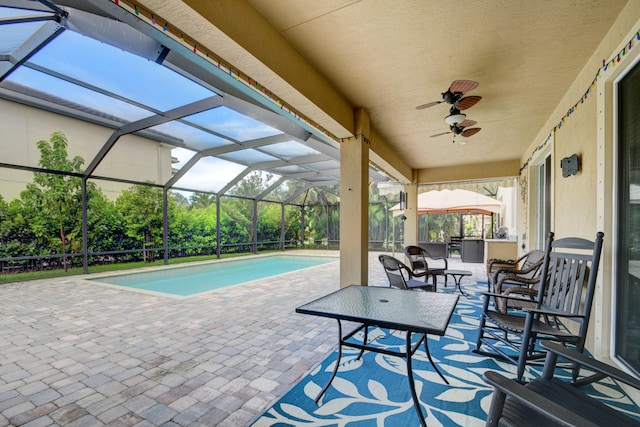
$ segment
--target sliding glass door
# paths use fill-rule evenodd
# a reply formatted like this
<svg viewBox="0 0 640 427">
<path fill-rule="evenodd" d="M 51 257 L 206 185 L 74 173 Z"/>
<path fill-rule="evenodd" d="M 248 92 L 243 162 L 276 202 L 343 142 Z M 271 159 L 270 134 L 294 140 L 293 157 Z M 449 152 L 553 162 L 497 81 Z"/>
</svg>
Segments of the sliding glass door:
<svg viewBox="0 0 640 427">
<path fill-rule="evenodd" d="M 615 337 L 614 352 L 618 359 L 635 372 L 640 374 L 640 101 L 640 65 L 636 65 L 617 85 L 617 119 L 618 139 L 617 154 L 618 222 L 617 232 L 616 283 Z"/>
</svg>

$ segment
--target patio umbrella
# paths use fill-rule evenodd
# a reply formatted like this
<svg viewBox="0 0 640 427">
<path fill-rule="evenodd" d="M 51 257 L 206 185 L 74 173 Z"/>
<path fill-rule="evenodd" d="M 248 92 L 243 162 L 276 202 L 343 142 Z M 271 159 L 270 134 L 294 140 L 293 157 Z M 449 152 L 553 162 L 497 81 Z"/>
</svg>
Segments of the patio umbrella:
<svg viewBox="0 0 640 427">
<path fill-rule="evenodd" d="M 419 215 L 426 214 L 467 213 L 475 213 L 487 215 L 494 213 L 500 213 L 502 203 L 495 199 L 472 191 L 460 189 L 451 190 L 446 189 L 425 192 L 418 195 L 418 203 L 417 210 Z M 402 214 L 399 203 L 391 208 L 395 216 Z"/>
</svg>

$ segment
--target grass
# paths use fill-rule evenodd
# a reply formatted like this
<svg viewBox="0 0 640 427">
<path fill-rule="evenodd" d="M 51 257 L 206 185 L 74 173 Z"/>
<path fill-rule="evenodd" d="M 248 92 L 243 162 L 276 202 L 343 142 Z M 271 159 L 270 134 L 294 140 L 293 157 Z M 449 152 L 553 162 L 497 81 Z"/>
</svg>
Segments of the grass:
<svg viewBox="0 0 640 427">
<path fill-rule="evenodd" d="M 0 284 L 33 280 L 81 275 L 84 274 L 82 267 L 68 268 L 66 272 L 62 269 L 24 272 L 4 274 L 0 275 Z M 145 261 L 122 263 L 108 264 L 89 266 L 88 273 L 94 273 L 125 270 L 143 267 L 156 266 L 164 265 L 164 261 L 161 259 L 151 262 L 143 262 Z M 168 261 L 170 265 L 218 259 L 216 255 L 207 255 L 203 256 L 197 256 L 178 258 L 173 258 Z M 222 254 L 220 258 L 230 258 L 251 255 L 253 255 L 252 251 L 244 253 Z M 260 253 L 279 252 L 281 251 L 261 251 Z"/>
</svg>

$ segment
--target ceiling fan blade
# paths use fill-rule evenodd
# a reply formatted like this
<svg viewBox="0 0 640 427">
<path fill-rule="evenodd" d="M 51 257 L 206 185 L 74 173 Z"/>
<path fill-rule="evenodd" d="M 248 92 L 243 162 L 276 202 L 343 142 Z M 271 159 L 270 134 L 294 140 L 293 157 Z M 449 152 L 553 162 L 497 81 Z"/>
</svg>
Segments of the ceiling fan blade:
<svg viewBox="0 0 640 427">
<path fill-rule="evenodd" d="M 479 96 L 471 96 L 460 99 L 462 95 L 478 87 L 479 83 L 474 81 L 466 80 L 457 80 L 452 82 L 450 88 L 443 94 L 443 100 L 428 103 L 417 106 L 416 109 L 419 110 L 434 106 L 444 102 L 452 104 L 460 110 L 469 108 L 477 103 L 482 98 Z"/>
<path fill-rule="evenodd" d="M 480 96 L 468 96 L 470 97 L 465 97 L 461 99 L 456 103 L 456 107 L 460 110 L 464 110 L 469 108 L 473 106 L 483 98 Z"/>
<path fill-rule="evenodd" d="M 460 127 L 465 128 L 476 125 L 477 123 L 477 122 L 473 120 L 467 119 L 457 125 Z"/>
<path fill-rule="evenodd" d="M 445 132 L 437 134 L 436 134 L 429 136 L 432 137 L 436 137 L 444 135 L 454 133 L 452 132 Z"/>
<path fill-rule="evenodd" d="M 479 86 L 478 82 L 467 80 L 457 80 L 453 81 L 449 89 L 452 92 L 458 92 L 464 94 L 468 92 L 473 90 Z"/>
<path fill-rule="evenodd" d="M 480 131 L 482 129 L 480 128 L 469 128 L 471 129 L 466 129 L 460 134 L 464 137 L 469 137 L 474 135 Z"/>
<path fill-rule="evenodd" d="M 443 102 L 444 101 L 436 101 L 432 102 L 420 105 L 415 108 L 418 110 L 419 110 L 431 107 L 439 104 Z"/>
</svg>

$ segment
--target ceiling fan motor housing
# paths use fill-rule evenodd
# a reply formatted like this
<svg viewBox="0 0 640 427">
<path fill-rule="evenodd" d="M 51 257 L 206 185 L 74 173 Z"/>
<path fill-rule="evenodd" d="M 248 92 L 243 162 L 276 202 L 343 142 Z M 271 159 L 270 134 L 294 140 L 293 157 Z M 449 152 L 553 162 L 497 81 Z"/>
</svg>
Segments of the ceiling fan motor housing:
<svg viewBox="0 0 640 427">
<path fill-rule="evenodd" d="M 464 128 L 457 125 L 458 124 L 454 124 L 450 126 L 451 131 L 454 135 L 458 135 L 462 133 L 464 129 Z"/>
<path fill-rule="evenodd" d="M 460 92 L 453 92 L 449 90 L 445 91 L 447 92 L 442 93 L 443 100 L 449 104 L 454 104 L 460 100 L 463 94 Z"/>
</svg>

